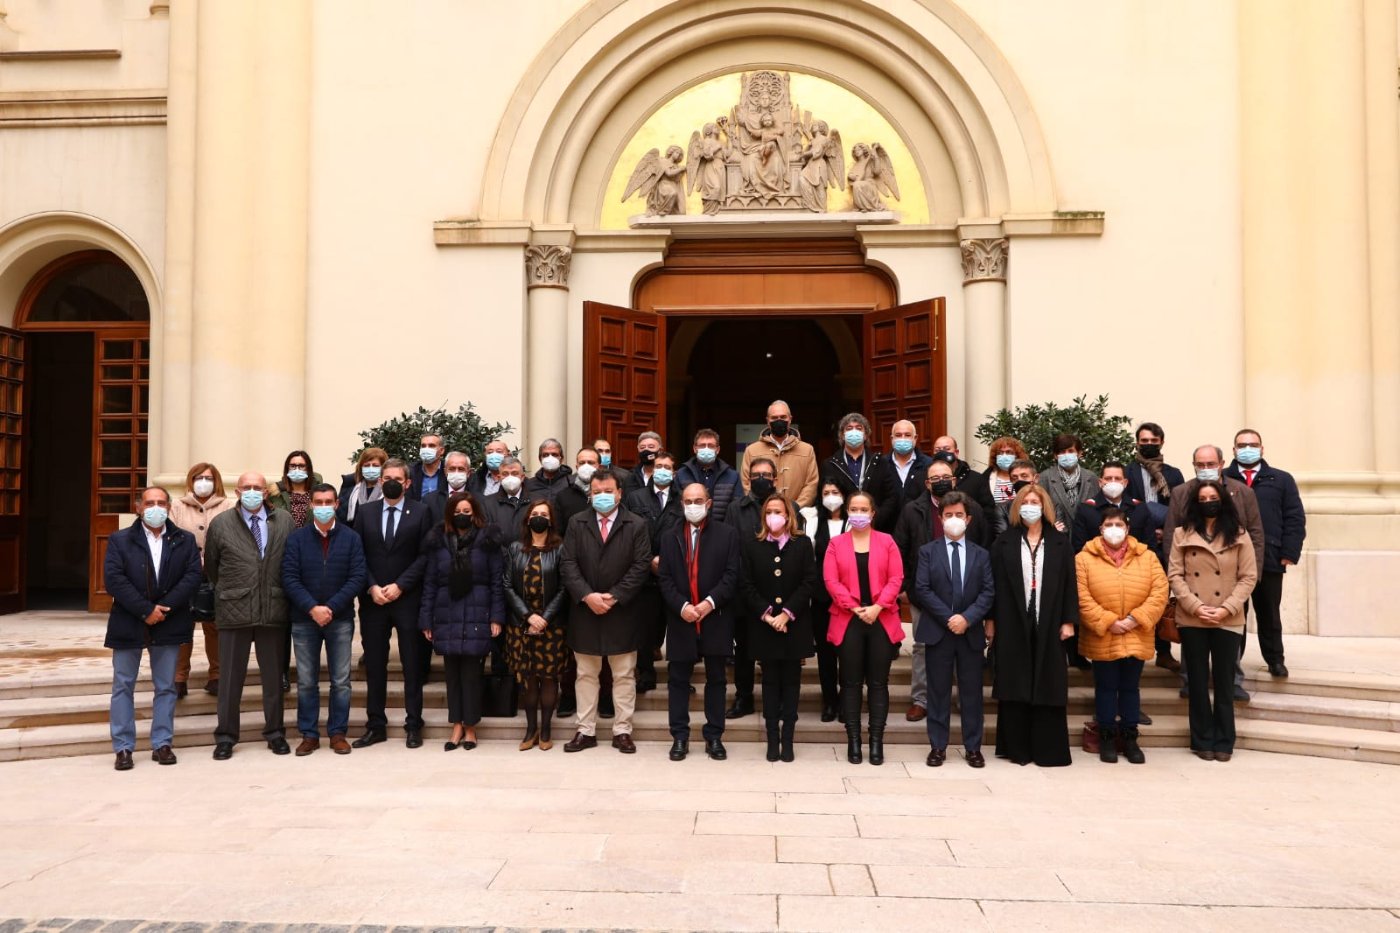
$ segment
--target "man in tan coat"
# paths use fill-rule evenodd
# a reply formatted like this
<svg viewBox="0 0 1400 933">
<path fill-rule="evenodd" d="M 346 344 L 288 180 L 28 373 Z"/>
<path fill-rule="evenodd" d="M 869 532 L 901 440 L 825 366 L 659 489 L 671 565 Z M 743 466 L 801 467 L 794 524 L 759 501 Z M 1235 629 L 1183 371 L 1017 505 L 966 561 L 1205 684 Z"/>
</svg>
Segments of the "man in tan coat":
<svg viewBox="0 0 1400 933">
<path fill-rule="evenodd" d="M 812 507 L 816 501 L 819 485 L 817 458 L 813 446 L 802 440 L 799 433 L 793 428 L 790 405 L 778 399 L 768 406 L 766 418 L 768 426 L 756 441 L 747 446 L 743 454 L 740 471 L 743 488 L 746 493 L 751 493 L 750 464 L 757 458 L 769 458 L 778 466 L 774 490 L 796 502 L 799 508 Z"/>
</svg>

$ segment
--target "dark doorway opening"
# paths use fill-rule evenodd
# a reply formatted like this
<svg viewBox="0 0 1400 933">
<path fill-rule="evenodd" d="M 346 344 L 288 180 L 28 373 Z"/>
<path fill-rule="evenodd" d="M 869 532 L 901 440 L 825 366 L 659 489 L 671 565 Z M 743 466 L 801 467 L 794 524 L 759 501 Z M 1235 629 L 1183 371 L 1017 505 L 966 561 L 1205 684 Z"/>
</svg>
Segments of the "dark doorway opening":
<svg viewBox="0 0 1400 933">
<path fill-rule="evenodd" d="M 38 332 L 29 335 L 30 384 L 26 457 L 27 496 L 25 518 L 27 608 L 84 610 L 88 605 L 92 462 L 92 432 L 94 385 L 94 340 L 92 332 Z"/>
</svg>

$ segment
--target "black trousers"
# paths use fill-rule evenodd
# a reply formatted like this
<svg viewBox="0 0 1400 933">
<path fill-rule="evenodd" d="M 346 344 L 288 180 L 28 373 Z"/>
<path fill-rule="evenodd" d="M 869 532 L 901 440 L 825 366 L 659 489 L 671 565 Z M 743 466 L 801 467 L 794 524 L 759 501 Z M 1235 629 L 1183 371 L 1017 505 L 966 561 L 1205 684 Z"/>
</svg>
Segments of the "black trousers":
<svg viewBox="0 0 1400 933">
<path fill-rule="evenodd" d="M 1260 651 L 1267 664 L 1283 663 L 1284 651 L 1280 610 L 1284 577 L 1283 573 L 1266 571 L 1260 575 L 1249 602 L 1254 614 Z"/>
<path fill-rule="evenodd" d="M 636 667 L 636 678 L 638 683 L 654 687 L 656 680 L 654 653 L 663 645 L 666 633 L 666 620 L 658 587 L 644 587 L 636 599 L 637 611 L 642 621 L 638 644 Z"/>
<path fill-rule="evenodd" d="M 1236 737 L 1233 700 L 1234 673 L 1242 638 L 1238 634 L 1218 628 L 1181 627 L 1183 664 L 1188 676 L 1188 693 L 1191 746 L 1193 750 L 1233 753 Z M 1214 689 L 1213 701 L 1210 691 L 1212 684 Z"/>
<path fill-rule="evenodd" d="M 735 627 L 734 679 L 735 687 L 735 703 L 746 702 L 752 705 L 755 685 L 755 662 L 752 656 L 748 640 L 747 624 L 740 624 Z"/>
<path fill-rule="evenodd" d="M 867 624 L 853 617 L 850 621 L 839 647 L 840 669 L 847 728 L 859 727 L 862 686 L 867 688 L 870 729 L 884 731 L 889 705 L 889 676 L 891 665 L 899 650 L 898 643 L 892 643 L 881 622 Z"/>
<path fill-rule="evenodd" d="M 386 705 L 391 633 L 397 638 L 405 693 L 406 729 L 422 730 L 423 691 L 421 647 L 425 644 L 418 627 L 419 600 L 408 601 L 402 598 L 381 607 L 365 599 L 360 605 L 360 631 L 365 661 L 367 731 L 381 733 L 387 729 Z"/>
<path fill-rule="evenodd" d="M 444 664 L 449 722 L 474 726 L 481 720 L 484 685 L 484 656 L 444 655 Z"/>
<path fill-rule="evenodd" d="M 776 727 L 779 722 L 786 724 L 794 723 L 798 715 L 802 663 L 801 659 L 763 660 L 762 696 L 763 716 L 769 727 Z"/>
<path fill-rule="evenodd" d="M 827 632 L 829 621 L 829 604 L 820 604 L 814 601 L 813 605 L 814 633 L 816 641 L 816 654 L 823 705 L 835 707 L 839 701 L 839 671 L 838 648 L 827 640 Z"/>
<path fill-rule="evenodd" d="M 945 633 L 938 642 L 924 647 L 928 684 L 927 731 L 931 748 L 946 749 L 950 736 L 951 701 L 955 673 L 959 694 L 960 719 L 963 745 L 967 751 L 980 751 L 984 728 L 982 685 L 983 679 L 983 655 L 965 637 Z"/>
<path fill-rule="evenodd" d="M 241 702 L 251 651 L 255 647 L 261 683 L 264 719 L 263 738 L 269 741 L 285 737 L 283 695 L 280 684 L 286 633 L 283 626 L 264 625 L 245 628 L 219 628 L 220 673 L 215 743 L 235 743 L 239 742 L 241 723 Z"/>
<path fill-rule="evenodd" d="M 701 733 L 706 740 L 720 739 L 725 729 L 726 661 L 725 656 L 704 656 L 703 660 L 705 672 L 704 704 L 705 724 Z M 695 662 L 669 661 L 668 666 L 668 708 L 670 733 L 675 738 L 688 739 L 690 734 L 689 689 Z"/>
</svg>

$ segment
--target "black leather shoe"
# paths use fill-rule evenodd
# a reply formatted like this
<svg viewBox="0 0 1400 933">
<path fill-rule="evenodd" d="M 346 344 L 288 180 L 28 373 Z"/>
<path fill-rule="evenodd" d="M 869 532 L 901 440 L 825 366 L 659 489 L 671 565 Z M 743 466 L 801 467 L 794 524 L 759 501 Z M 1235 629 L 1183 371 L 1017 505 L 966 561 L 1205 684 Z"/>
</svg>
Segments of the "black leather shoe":
<svg viewBox="0 0 1400 933">
<path fill-rule="evenodd" d="M 614 702 L 611 696 L 600 697 L 598 705 L 598 718 L 609 719 L 614 718 L 615 714 L 615 707 Z"/>
<path fill-rule="evenodd" d="M 188 693 L 188 687 L 187 682 L 176 682 L 176 699 L 184 699 Z"/>
<path fill-rule="evenodd" d="M 423 742 L 420 730 L 414 729 L 409 729 L 406 733 L 406 739 L 405 743 L 407 748 L 418 748 L 422 746 Z"/>
<path fill-rule="evenodd" d="M 281 689 L 284 694 L 290 692 L 291 689 L 289 677 L 286 673 L 281 676 L 280 683 Z"/>
<path fill-rule="evenodd" d="M 1150 716 L 1144 711 L 1140 711 L 1138 723 L 1140 725 L 1152 725 L 1153 722 Z"/>
<path fill-rule="evenodd" d="M 132 754 L 129 750 L 115 752 L 115 758 L 114 769 L 118 771 L 124 771 L 131 770 L 134 766 Z"/>
<path fill-rule="evenodd" d="M 175 765 L 177 762 L 177 758 L 170 745 L 164 745 L 152 751 L 152 760 L 163 766 Z"/>
<path fill-rule="evenodd" d="M 561 698 L 555 712 L 556 716 L 560 718 L 575 716 L 577 713 L 577 706 L 576 699 L 572 697 Z"/>
<path fill-rule="evenodd" d="M 682 761 L 688 756 L 688 740 L 681 738 L 675 738 L 669 753 L 670 760 L 675 761 Z"/>
<path fill-rule="evenodd" d="M 985 759 L 980 751 L 970 751 L 965 753 L 965 758 L 969 766 L 979 769 L 985 767 Z"/>
<path fill-rule="evenodd" d="M 1250 694 L 1240 685 L 1235 685 L 1233 689 L 1233 700 L 1236 702 L 1250 702 Z"/>
<path fill-rule="evenodd" d="M 1268 670 L 1271 676 L 1278 678 L 1286 678 L 1290 675 L 1288 669 L 1282 661 L 1268 664 Z"/>
<path fill-rule="evenodd" d="M 939 767 L 943 765 L 946 759 L 946 750 L 936 748 L 931 750 L 926 759 L 926 765 L 930 767 Z"/>
<path fill-rule="evenodd" d="M 710 740 L 705 740 L 706 753 L 712 760 L 722 761 L 727 759 L 727 752 L 721 740 L 717 739 Z"/>
<path fill-rule="evenodd" d="M 268 748 L 276 755 L 287 755 L 291 753 L 291 749 L 284 737 L 267 741 Z"/>
<path fill-rule="evenodd" d="M 352 743 L 352 748 L 365 748 L 376 744 L 385 742 L 388 736 L 382 732 L 375 732 L 371 731 L 364 734 Z"/>
<path fill-rule="evenodd" d="M 838 716 L 838 711 L 835 705 L 830 705 L 824 704 L 822 710 L 820 718 L 822 722 L 831 722 L 836 720 Z"/>
<path fill-rule="evenodd" d="M 227 742 L 220 742 L 215 745 L 212 756 L 214 760 L 227 760 L 232 757 L 234 750 L 234 744 Z"/>
<path fill-rule="evenodd" d="M 204 688 L 204 692 L 209 695 L 218 697 L 219 682 L 218 679 L 211 679 L 206 684 Z"/>
<path fill-rule="evenodd" d="M 752 697 L 745 699 L 736 697 L 735 701 L 725 712 L 726 719 L 736 719 L 751 715 L 755 712 L 755 709 Z"/>
<path fill-rule="evenodd" d="M 575 753 L 580 751 L 597 747 L 596 735 L 586 735 L 580 732 L 575 734 L 574 738 L 564 745 L 564 751 L 567 753 Z"/>
</svg>

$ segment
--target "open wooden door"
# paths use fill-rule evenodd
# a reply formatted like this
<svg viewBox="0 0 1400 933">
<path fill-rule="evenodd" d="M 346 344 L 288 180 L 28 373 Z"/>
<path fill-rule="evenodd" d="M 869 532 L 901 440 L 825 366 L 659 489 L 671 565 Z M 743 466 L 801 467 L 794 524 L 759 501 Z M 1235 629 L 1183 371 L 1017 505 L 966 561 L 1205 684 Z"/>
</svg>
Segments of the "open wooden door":
<svg viewBox="0 0 1400 933">
<path fill-rule="evenodd" d="M 886 440 L 895 421 L 909 420 L 915 425 L 922 449 L 931 452 L 933 440 L 946 431 L 946 352 L 944 336 L 945 299 L 937 298 L 867 313 L 865 317 L 865 393 L 875 437 Z"/>
<path fill-rule="evenodd" d="M 665 416 L 665 344 L 664 319 L 658 314 L 593 302 L 584 302 L 584 426 L 587 444 L 596 438 L 606 438 L 617 455 L 629 456 L 635 451 L 638 435 L 649 430 L 659 430 Z"/>
<path fill-rule="evenodd" d="M 25 345 L 23 333 L 6 328 L 0 328 L 0 614 L 18 612 L 25 608 L 25 571 L 22 502 L 24 351 Z"/>
<path fill-rule="evenodd" d="M 109 610 L 112 602 L 103 585 L 103 568 L 108 537 L 117 530 L 120 516 L 134 511 L 137 492 L 146 484 L 150 353 L 149 329 L 100 330 L 95 332 L 94 426 L 93 449 L 94 479 L 92 496 L 88 610 L 95 613 Z"/>
</svg>

